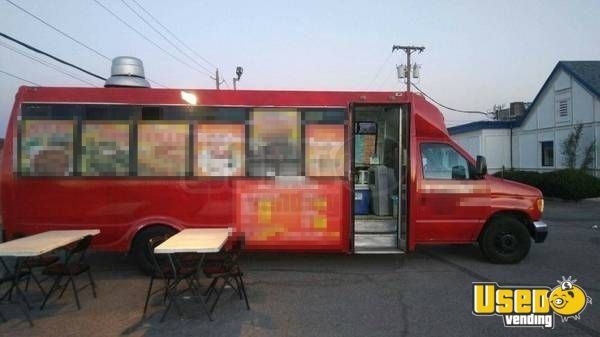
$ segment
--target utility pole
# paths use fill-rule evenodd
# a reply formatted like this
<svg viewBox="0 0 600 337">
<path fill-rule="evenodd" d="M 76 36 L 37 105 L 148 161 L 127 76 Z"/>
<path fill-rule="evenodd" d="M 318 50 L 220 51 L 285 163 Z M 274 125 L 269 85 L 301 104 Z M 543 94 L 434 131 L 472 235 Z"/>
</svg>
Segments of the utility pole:
<svg viewBox="0 0 600 337">
<path fill-rule="evenodd" d="M 407 92 L 411 92 L 411 69 L 412 71 L 411 62 L 411 54 L 417 50 L 420 54 L 424 49 L 425 51 L 425 47 L 421 46 L 407 46 L 393 45 L 392 53 L 393 52 L 397 50 L 403 50 L 406 54 L 407 58 L 406 73 L 405 75 L 407 79 Z"/>
<path fill-rule="evenodd" d="M 217 67 L 214 78 L 211 75 L 211 79 L 215 80 L 216 88 L 218 90 L 220 90 L 220 85 L 225 82 L 223 81 L 225 80 L 221 80 L 220 77 L 219 73 L 219 69 Z"/>
</svg>

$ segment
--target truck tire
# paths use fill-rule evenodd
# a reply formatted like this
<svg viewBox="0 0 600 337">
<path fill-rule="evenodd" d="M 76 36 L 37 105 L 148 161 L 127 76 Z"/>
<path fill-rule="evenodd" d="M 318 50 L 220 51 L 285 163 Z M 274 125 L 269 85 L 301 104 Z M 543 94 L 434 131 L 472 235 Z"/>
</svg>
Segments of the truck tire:
<svg viewBox="0 0 600 337">
<path fill-rule="evenodd" d="M 506 264 L 516 263 L 522 260 L 528 254 L 531 244 L 531 239 L 528 231 L 526 227 L 522 222 L 515 218 L 507 216 L 493 218 L 486 227 L 480 237 L 479 242 L 480 248 L 484 256 L 493 263 Z"/>
<path fill-rule="evenodd" d="M 155 226 L 143 230 L 137 234 L 132 245 L 132 252 L 138 266 L 144 273 L 149 274 L 154 270 L 153 265 L 150 259 L 150 255 L 151 253 L 148 249 L 148 241 L 152 238 L 176 233 L 176 231 L 172 228 L 164 226 Z"/>
</svg>

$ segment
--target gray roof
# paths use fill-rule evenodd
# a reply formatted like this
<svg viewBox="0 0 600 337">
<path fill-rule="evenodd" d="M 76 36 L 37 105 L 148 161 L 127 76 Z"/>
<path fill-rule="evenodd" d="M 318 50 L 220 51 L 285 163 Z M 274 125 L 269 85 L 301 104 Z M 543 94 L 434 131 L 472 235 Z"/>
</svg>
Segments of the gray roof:
<svg viewBox="0 0 600 337">
<path fill-rule="evenodd" d="M 537 102 L 545 88 L 549 85 L 550 81 L 558 70 L 563 70 L 573 77 L 585 88 L 600 99 L 600 61 L 559 61 L 544 83 L 532 102 L 519 119 L 511 122 L 502 123 L 502 121 L 496 121 L 474 122 L 469 123 L 448 128 L 449 133 L 452 135 L 476 130 L 492 128 L 502 128 L 519 127 L 525 120 Z"/>
<path fill-rule="evenodd" d="M 560 61 L 559 64 L 561 64 L 566 71 L 572 75 L 585 87 L 597 96 L 600 96 L 600 61 Z"/>
</svg>

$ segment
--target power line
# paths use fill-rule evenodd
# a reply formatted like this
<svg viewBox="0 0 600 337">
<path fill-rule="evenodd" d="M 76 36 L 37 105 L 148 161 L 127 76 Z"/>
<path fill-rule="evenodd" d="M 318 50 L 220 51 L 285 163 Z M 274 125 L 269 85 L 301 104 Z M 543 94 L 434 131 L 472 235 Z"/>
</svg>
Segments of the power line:
<svg viewBox="0 0 600 337">
<path fill-rule="evenodd" d="M 56 66 L 48 62 L 47 62 L 28 54 L 0 41 L 0 46 L 1 46 L 30 59 L 39 63 L 56 71 L 68 76 L 81 82 L 89 85 L 94 87 L 98 87 L 96 85 L 83 79 Z"/>
<path fill-rule="evenodd" d="M 367 89 L 371 88 L 371 87 L 376 81 L 379 77 L 383 69 L 387 64 L 391 58 L 391 57 L 393 54 L 394 53 L 390 53 L 385 60 L 381 64 L 378 68 L 374 77 L 372 78 L 367 87 Z"/>
<path fill-rule="evenodd" d="M 48 57 L 56 61 L 66 65 L 72 67 L 89 75 L 97 78 L 106 82 L 106 78 L 105 78 L 87 70 L 71 63 L 61 59 L 53 55 L 43 51 L 30 45 L 10 36 L 4 33 L 0 32 L 0 36 L 1 36 L 26 48 L 43 55 Z"/>
<path fill-rule="evenodd" d="M 180 58 L 170 52 L 149 38 L 141 32 L 132 26 L 114 12 L 104 5 L 98 0 L 92 0 L 110 14 L 115 18 L 125 25 L 144 39 L 180 63 L 200 73 L 203 73 L 209 76 L 212 75 L 208 72 L 194 67 Z"/>
<path fill-rule="evenodd" d="M 13 74 L 7 72 L 2 70 L 0 70 L 0 73 L 2 73 L 10 77 L 23 81 L 27 83 L 32 84 L 36 86 L 41 86 L 41 85 L 35 82 L 31 81 L 28 80 Z"/>
<path fill-rule="evenodd" d="M 463 110 L 450 107 L 447 106 L 439 102 L 424 92 L 417 86 L 413 83 L 412 84 L 413 88 L 414 87 L 422 94 L 438 105 L 446 109 L 457 112 L 475 114 L 481 114 L 487 116 L 491 115 L 490 114 L 485 112 L 473 110 Z"/>
<path fill-rule="evenodd" d="M 213 71 L 197 61 L 192 57 L 190 56 L 178 46 L 174 43 L 166 36 L 159 30 L 155 28 L 153 24 L 149 22 L 140 14 L 124 0 L 120 1 L 129 9 L 140 19 L 155 32 L 158 34 L 166 41 L 183 55 L 196 64 L 200 67 L 209 72 Z"/>
<path fill-rule="evenodd" d="M 217 66 L 212 63 L 205 58 L 190 47 L 180 39 L 170 30 L 164 25 L 154 16 L 147 10 L 136 0 L 131 0 L 140 8 L 161 27 L 167 32 L 178 42 L 196 56 L 205 62 L 213 68 L 217 69 Z"/>
<path fill-rule="evenodd" d="M 231 88 L 227 80 L 225 79 L 223 79 L 224 84 L 226 85 L 227 89 L 231 89 Z"/>
<path fill-rule="evenodd" d="M 4 0 L 16 8 L 27 14 L 50 28 L 55 31 L 71 40 L 81 46 L 91 51 L 102 58 L 110 62 L 111 62 L 111 58 L 110 58 L 96 49 L 93 48 L 88 45 L 56 27 L 43 19 L 22 7 L 10 0 Z M 156 85 L 166 88 L 166 86 L 160 83 L 147 78 L 150 82 Z M 84 80 L 78 79 L 86 83 L 91 84 Z M 90 84 L 94 86 L 96 85 Z"/>
<path fill-rule="evenodd" d="M 97 55 L 105 59 L 110 61 L 110 58 L 97 50 L 76 39 L 70 35 L 44 20 L 38 16 L 9 0 L 4 0 L 13 6 L 18 9 L 25 13 L 34 18 L 45 25 L 76 43 L 85 48 L 91 51 Z"/>
<path fill-rule="evenodd" d="M 386 77 L 382 78 L 382 79 L 376 87 L 375 89 L 376 91 L 380 91 L 386 84 L 386 82 L 392 82 L 396 75 L 394 72 L 390 72 L 387 78 Z"/>
</svg>

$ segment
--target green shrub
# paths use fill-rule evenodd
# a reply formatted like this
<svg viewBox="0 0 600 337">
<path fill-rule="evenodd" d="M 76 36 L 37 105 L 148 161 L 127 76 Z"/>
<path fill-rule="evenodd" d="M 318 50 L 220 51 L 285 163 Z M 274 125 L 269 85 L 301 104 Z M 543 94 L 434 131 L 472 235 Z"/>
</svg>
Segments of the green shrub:
<svg viewBox="0 0 600 337">
<path fill-rule="evenodd" d="M 540 189 L 545 196 L 554 197 L 570 200 L 580 200 L 585 198 L 600 197 L 600 179 L 590 175 L 581 170 L 575 169 L 560 170 L 542 173 L 523 171 L 516 171 L 514 170 L 496 173 L 495 176 L 504 178 L 533 186 Z"/>
</svg>

